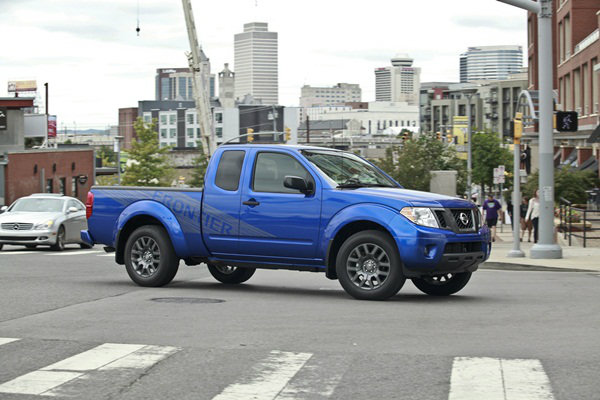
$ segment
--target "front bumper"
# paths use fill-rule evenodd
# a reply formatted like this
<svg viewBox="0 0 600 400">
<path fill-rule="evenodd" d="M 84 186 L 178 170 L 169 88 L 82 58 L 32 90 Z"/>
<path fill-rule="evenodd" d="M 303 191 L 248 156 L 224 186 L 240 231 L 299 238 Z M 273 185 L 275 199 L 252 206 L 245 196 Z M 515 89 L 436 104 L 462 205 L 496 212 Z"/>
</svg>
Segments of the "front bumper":
<svg viewBox="0 0 600 400">
<path fill-rule="evenodd" d="M 22 231 L 0 230 L 0 244 L 19 245 L 56 245 L 57 233 L 51 230 L 30 230 Z"/>
<path fill-rule="evenodd" d="M 412 231 L 394 237 L 399 250 L 403 266 L 404 275 L 408 278 L 422 277 L 447 273 L 473 272 L 489 257 L 491 250 L 491 239 L 489 229 L 485 226 L 479 229 L 477 233 L 458 234 L 448 230 L 424 227 L 413 225 Z"/>
</svg>

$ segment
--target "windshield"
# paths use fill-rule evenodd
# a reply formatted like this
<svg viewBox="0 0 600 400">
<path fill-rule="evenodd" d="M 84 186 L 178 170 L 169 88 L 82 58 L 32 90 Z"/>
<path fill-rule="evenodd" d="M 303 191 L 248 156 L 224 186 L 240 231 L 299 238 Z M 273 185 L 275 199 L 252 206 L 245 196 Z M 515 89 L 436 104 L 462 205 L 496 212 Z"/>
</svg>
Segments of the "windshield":
<svg viewBox="0 0 600 400">
<path fill-rule="evenodd" d="M 367 187 L 371 186 L 380 187 L 398 187 L 398 185 L 387 177 L 366 161 L 351 153 L 335 151 L 303 150 L 302 154 L 315 166 L 334 182 L 337 187 Z"/>
<path fill-rule="evenodd" d="M 13 205 L 9 211 L 14 212 L 61 212 L 63 208 L 64 200 L 62 199 L 33 198 L 19 199 L 14 205 Z"/>
</svg>

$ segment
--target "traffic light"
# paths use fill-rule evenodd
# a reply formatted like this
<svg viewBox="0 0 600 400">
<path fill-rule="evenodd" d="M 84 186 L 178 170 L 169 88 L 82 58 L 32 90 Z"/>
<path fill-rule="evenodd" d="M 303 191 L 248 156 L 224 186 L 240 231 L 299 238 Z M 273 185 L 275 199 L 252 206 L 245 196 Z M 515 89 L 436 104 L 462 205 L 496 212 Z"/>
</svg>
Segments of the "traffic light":
<svg viewBox="0 0 600 400">
<path fill-rule="evenodd" d="M 523 128 L 523 123 L 522 121 L 523 115 L 521 112 L 517 112 L 514 119 L 513 124 L 513 128 L 514 144 L 520 144 Z"/>
<path fill-rule="evenodd" d="M 250 128 L 247 128 L 247 142 L 252 143 L 254 140 L 254 135 L 253 137 L 254 129 Z"/>
<path fill-rule="evenodd" d="M 556 125 L 555 127 L 557 131 L 562 132 L 578 132 L 578 112 L 570 112 L 558 111 L 555 115 Z"/>
<path fill-rule="evenodd" d="M 453 135 L 450 133 L 449 132 L 446 136 L 448 144 L 453 143 Z"/>
<path fill-rule="evenodd" d="M 291 140 L 291 129 L 288 127 L 286 127 L 285 130 L 285 142 L 287 142 Z"/>
</svg>

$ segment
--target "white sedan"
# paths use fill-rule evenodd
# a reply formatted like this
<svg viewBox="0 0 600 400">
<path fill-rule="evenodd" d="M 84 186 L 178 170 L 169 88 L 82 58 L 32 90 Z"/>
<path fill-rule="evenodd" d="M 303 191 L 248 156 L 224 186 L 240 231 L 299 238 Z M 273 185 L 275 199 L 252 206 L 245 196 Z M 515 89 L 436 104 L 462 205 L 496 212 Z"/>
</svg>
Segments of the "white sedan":
<svg viewBox="0 0 600 400">
<path fill-rule="evenodd" d="M 62 251 L 66 244 L 73 243 L 79 244 L 83 248 L 90 247 L 80 239 L 80 231 L 87 229 L 86 210 L 84 205 L 78 199 L 58 194 L 34 194 L 29 196 L 18 199 L 9 207 L 4 206 L 0 215 L 0 251 L 4 244 L 17 245 L 23 245 L 29 248 L 34 248 L 39 245 L 49 245 L 53 250 Z"/>
</svg>

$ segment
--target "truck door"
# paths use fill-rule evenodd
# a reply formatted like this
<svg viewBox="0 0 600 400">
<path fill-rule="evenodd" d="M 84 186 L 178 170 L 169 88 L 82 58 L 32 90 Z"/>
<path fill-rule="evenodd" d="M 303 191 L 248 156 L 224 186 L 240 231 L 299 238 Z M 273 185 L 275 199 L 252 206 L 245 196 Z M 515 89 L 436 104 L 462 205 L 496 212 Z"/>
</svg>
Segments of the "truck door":
<svg viewBox="0 0 600 400">
<path fill-rule="evenodd" d="M 226 150 L 221 153 L 218 162 L 216 171 L 210 171 L 207 175 L 203 194 L 202 215 L 201 221 L 203 238 L 210 252 L 214 255 L 225 257 L 233 255 L 238 253 L 239 216 L 241 199 L 241 191 L 240 178 L 243 164 L 246 153 L 244 150 Z"/>
<path fill-rule="evenodd" d="M 265 151 L 258 150 L 252 153 L 253 166 L 247 165 L 242 194 L 242 202 L 240 213 L 239 249 L 241 257 L 270 262 L 312 264 L 316 255 L 316 249 L 319 238 L 321 209 L 321 186 L 319 180 L 312 176 L 308 169 L 290 153 L 269 150 Z M 315 189 L 307 195 L 284 186 L 285 176 L 295 176 L 304 178 Z"/>
</svg>

